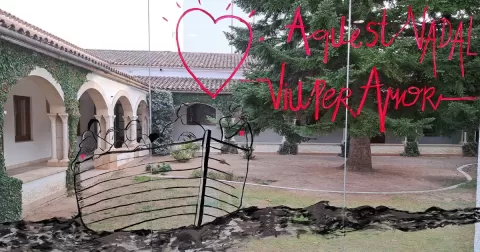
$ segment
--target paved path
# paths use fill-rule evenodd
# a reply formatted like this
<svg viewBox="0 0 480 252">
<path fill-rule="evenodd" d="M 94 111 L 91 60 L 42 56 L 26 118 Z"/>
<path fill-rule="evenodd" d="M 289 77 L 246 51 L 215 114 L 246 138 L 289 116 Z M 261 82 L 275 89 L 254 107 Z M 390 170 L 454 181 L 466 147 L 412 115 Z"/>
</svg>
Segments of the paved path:
<svg viewBox="0 0 480 252">
<path fill-rule="evenodd" d="M 462 170 L 469 166 L 476 165 L 476 163 L 472 163 L 474 164 L 469 164 L 463 165 L 457 168 L 457 171 L 464 175 L 466 180 L 465 182 L 460 183 L 447 187 L 440 188 L 436 189 L 424 190 L 400 191 L 392 191 L 388 192 L 376 191 L 346 191 L 347 194 L 376 194 L 380 195 L 395 194 L 406 194 L 427 193 L 436 192 L 449 190 L 454 189 L 471 181 L 472 181 L 472 177 L 468 174 Z M 334 193 L 345 193 L 344 191 L 336 190 L 323 190 L 303 188 L 285 187 L 281 186 L 265 185 L 246 182 L 247 185 L 265 187 L 290 190 L 305 191 L 313 192 Z M 232 181 L 220 180 L 221 181 L 229 183 L 243 184 L 243 182 Z"/>
</svg>

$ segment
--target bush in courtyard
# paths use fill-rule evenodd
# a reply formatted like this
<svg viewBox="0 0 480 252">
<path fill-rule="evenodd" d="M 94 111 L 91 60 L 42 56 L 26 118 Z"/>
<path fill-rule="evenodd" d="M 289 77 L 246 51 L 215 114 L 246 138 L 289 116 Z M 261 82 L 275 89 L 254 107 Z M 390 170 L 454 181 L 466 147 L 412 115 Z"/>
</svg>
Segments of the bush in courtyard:
<svg viewBox="0 0 480 252">
<path fill-rule="evenodd" d="M 282 143 L 278 151 L 278 154 L 283 155 L 297 155 L 298 151 L 298 144 L 296 143 L 291 143 L 287 141 L 283 142 L 285 143 Z"/>
<path fill-rule="evenodd" d="M 167 146 L 161 146 L 171 143 L 173 140 L 172 134 L 173 132 L 173 128 L 172 119 L 174 115 L 175 111 L 173 103 L 173 98 L 171 92 L 162 90 L 152 90 L 152 98 L 151 102 L 152 110 L 152 132 L 157 132 L 160 136 L 153 143 L 153 154 L 163 156 L 170 154 L 170 148 Z"/>
<path fill-rule="evenodd" d="M 221 154 L 238 154 L 238 149 L 232 146 L 224 144 L 222 144 L 221 149 Z M 230 139 L 226 139 L 225 142 L 229 143 L 234 145 L 235 143 L 231 140 Z"/>
<path fill-rule="evenodd" d="M 463 156 L 470 157 L 476 157 L 478 154 L 478 143 L 476 142 L 467 142 L 462 146 L 462 150 Z"/>
<path fill-rule="evenodd" d="M 405 152 L 401 153 L 401 156 L 415 157 L 420 156 L 420 152 L 418 147 L 418 143 L 414 138 L 412 142 L 412 139 L 408 137 L 407 136 L 407 141 L 405 147 L 404 146 L 404 151 Z"/>
<path fill-rule="evenodd" d="M 234 172 L 229 172 L 223 173 L 211 171 L 207 173 L 207 178 L 218 180 L 235 181 L 235 177 L 233 173 Z M 193 171 L 190 177 L 195 178 L 201 178 L 201 171 L 197 170 L 196 170 L 194 171 Z"/>
<path fill-rule="evenodd" d="M 152 174 L 158 174 L 162 173 L 162 174 L 167 172 L 172 171 L 172 169 L 170 165 L 171 164 L 167 164 L 163 163 L 161 165 L 159 164 L 154 168 L 152 170 Z"/>
<path fill-rule="evenodd" d="M 146 164 L 146 171 L 149 172 L 150 172 L 152 167 L 149 163 L 147 166 Z"/>
<path fill-rule="evenodd" d="M 15 221 L 21 220 L 22 210 L 22 181 L 18 179 L 12 177 L 8 177 L 3 170 L 0 173 L 0 223 Z"/>
<path fill-rule="evenodd" d="M 195 157 L 196 152 L 201 149 L 200 145 L 193 143 L 188 143 L 180 146 L 179 149 L 172 151 L 172 155 L 174 158 L 176 160 L 180 162 L 187 162 L 191 159 Z"/>
<path fill-rule="evenodd" d="M 254 149 L 252 146 L 250 149 L 250 147 L 246 145 L 242 145 L 242 148 L 244 148 L 248 149 L 248 151 L 242 150 L 243 152 L 243 159 L 247 159 L 250 155 L 250 159 L 254 159 L 256 157 L 253 154 Z"/>
</svg>

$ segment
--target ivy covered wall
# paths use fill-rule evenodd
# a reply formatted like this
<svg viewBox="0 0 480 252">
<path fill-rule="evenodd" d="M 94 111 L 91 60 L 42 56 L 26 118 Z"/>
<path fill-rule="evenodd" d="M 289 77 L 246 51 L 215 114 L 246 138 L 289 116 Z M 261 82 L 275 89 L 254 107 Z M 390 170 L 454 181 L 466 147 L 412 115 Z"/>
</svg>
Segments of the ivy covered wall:
<svg viewBox="0 0 480 252">
<path fill-rule="evenodd" d="M 64 103 L 68 114 L 69 136 L 69 154 L 70 162 L 72 162 L 75 155 L 76 134 L 78 121 L 80 116 L 79 109 L 79 103 L 77 99 L 77 93 L 82 84 L 86 82 L 86 77 L 89 72 L 86 70 L 36 52 L 0 39 L 0 111 L 4 111 L 4 107 L 11 89 L 20 79 L 27 77 L 29 73 L 37 67 L 46 69 L 60 85 L 64 93 Z M 67 171 L 67 191 L 73 192 L 73 173 L 70 167 Z M 5 158 L 4 160 L 3 151 L 0 151 L 0 176 L 6 177 Z M 0 112 L 0 147 L 3 142 L 4 118 L 4 114 Z M 12 190 L 17 190 L 19 186 L 11 186 Z M 11 192 L 9 195 L 21 193 L 21 185 L 20 192 Z M 21 208 L 21 196 L 20 198 L 20 210 Z M 18 204 L 17 201 L 11 204 Z M 0 212 L 5 211 L 0 208 Z M 4 199 L 2 194 L 0 198 Z"/>
<path fill-rule="evenodd" d="M 171 150 L 166 145 L 172 142 L 173 125 L 172 120 L 173 116 L 175 112 L 174 109 L 172 93 L 168 91 L 160 90 L 152 90 L 151 95 L 152 95 L 152 99 L 151 103 L 152 107 L 151 111 L 152 113 L 152 132 L 159 133 L 159 138 L 153 142 L 153 154 L 162 156 L 169 155 Z M 148 96 L 147 99 L 151 99 Z"/>
</svg>

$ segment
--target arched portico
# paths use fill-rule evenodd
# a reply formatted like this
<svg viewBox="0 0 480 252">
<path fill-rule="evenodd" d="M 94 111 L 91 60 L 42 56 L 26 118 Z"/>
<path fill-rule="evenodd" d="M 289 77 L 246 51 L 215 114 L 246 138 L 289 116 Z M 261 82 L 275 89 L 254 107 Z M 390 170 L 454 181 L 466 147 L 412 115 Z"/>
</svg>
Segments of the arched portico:
<svg viewBox="0 0 480 252">
<path fill-rule="evenodd" d="M 116 148 L 121 148 L 127 145 L 135 144 L 134 138 L 132 138 L 132 123 L 129 128 L 125 130 L 126 126 L 130 123 L 131 120 L 136 120 L 136 110 L 134 111 L 132 104 L 132 100 L 127 92 L 121 89 L 116 95 L 113 100 L 111 107 L 111 111 L 113 116 L 113 123 L 112 127 L 116 129 L 113 136 L 114 146 Z"/>
<path fill-rule="evenodd" d="M 97 134 L 101 135 L 105 133 L 107 129 L 106 118 L 104 117 L 108 116 L 108 106 L 106 101 L 106 97 L 105 93 L 101 87 L 96 83 L 92 81 L 88 81 L 81 87 L 77 95 L 79 101 L 80 117 L 77 134 L 77 146 L 80 141 L 82 141 L 81 137 L 92 137 L 98 141 L 96 141 L 98 149 L 105 149 L 105 142 L 97 139 Z M 88 125 L 91 119 L 97 119 L 99 123 L 92 126 L 92 128 L 88 129 Z M 95 144 L 94 140 L 87 142 L 82 142 L 85 144 Z M 92 130 L 93 132 L 87 132 L 85 136 L 84 134 L 88 130 Z"/>
<path fill-rule="evenodd" d="M 68 166 L 68 151 L 69 147 L 68 134 L 68 115 L 64 103 L 64 94 L 61 87 L 47 70 L 37 67 L 27 76 L 19 79 L 12 87 L 9 92 L 7 100 L 4 106 L 4 148 L 5 164 L 8 169 L 19 167 L 39 162 L 47 161 L 49 166 Z"/>
<path fill-rule="evenodd" d="M 147 122 L 146 118 L 148 118 L 148 107 L 145 99 L 143 97 L 138 100 L 137 102 L 136 109 L 136 116 L 137 114 L 136 120 L 140 123 L 134 123 L 133 127 L 135 127 L 135 138 L 137 139 L 137 143 L 140 143 L 142 138 L 144 139 L 146 135 L 148 135 L 149 124 L 147 124 Z M 132 132 L 133 134 L 133 129 Z"/>
</svg>

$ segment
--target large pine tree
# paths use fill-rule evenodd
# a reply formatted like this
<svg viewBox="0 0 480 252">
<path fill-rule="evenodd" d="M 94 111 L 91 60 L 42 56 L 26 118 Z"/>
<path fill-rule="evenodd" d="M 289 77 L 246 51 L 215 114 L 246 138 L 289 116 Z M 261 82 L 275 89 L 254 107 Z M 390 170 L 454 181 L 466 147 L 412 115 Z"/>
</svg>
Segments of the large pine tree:
<svg viewBox="0 0 480 252">
<path fill-rule="evenodd" d="M 347 164 L 350 170 L 372 171 L 370 139 L 380 134 L 381 118 L 379 114 L 379 95 L 383 106 L 387 95 L 387 88 L 391 88 L 394 95 L 397 88 L 402 92 L 412 86 L 419 87 L 409 89 L 412 93 L 425 91 L 424 87 L 435 87 L 435 95 L 430 99 L 435 103 L 440 93 L 445 97 L 480 95 L 477 83 L 480 78 L 480 58 L 466 54 L 470 16 L 474 16 L 470 53 L 480 51 L 479 34 L 479 3 L 475 0 L 468 0 L 459 2 L 435 0 L 431 1 L 399 1 L 389 2 L 374 0 L 353 1 L 351 17 L 352 21 L 352 37 L 356 37 L 348 56 L 346 43 L 336 46 L 339 41 L 348 41 L 348 1 L 334 0 L 235 0 L 236 4 L 248 13 L 255 9 L 258 21 L 253 25 L 254 39 L 249 55 L 253 60 L 246 74 L 247 79 L 267 78 L 272 81 L 275 95 L 278 90 L 283 64 L 285 88 L 292 88 L 293 106 L 297 105 L 299 79 L 302 83 L 303 103 L 306 103 L 316 80 L 326 80 L 326 86 L 322 94 L 322 98 L 330 87 L 336 89 L 336 98 L 347 84 L 347 55 L 350 59 L 349 78 L 350 97 L 347 104 L 351 111 L 346 115 L 345 106 L 341 103 L 332 123 L 332 118 L 337 109 L 335 105 L 327 110 L 316 111 L 314 94 L 312 101 L 306 109 L 293 112 L 282 110 L 284 102 L 283 96 L 278 111 L 273 108 L 272 97 L 267 84 L 245 84 L 234 86 L 234 96 L 242 105 L 250 119 L 263 129 L 270 128 L 286 137 L 287 142 L 295 144 L 307 140 L 303 136 L 314 136 L 328 133 L 345 127 L 345 117 L 348 116 L 348 131 L 350 142 Z M 405 103 L 415 104 L 408 107 L 396 106 L 396 101 L 389 101 L 385 122 L 387 132 L 407 138 L 412 144 L 422 135 L 423 128 L 432 124 L 444 125 L 445 133 L 452 132 L 452 126 L 439 115 L 448 112 L 449 105 L 442 101 L 435 112 L 428 100 L 422 109 L 423 92 L 415 103 L 415 95 L 406 95 Z M 225 35 L 239 52 L 244 52 L 248 41 L 248 30 L 241 27 L 232 27 L 232 31 Z M 460 70 L 460 45 L 456 44 L 453 57 L 448 60 L 459 22 L 463 22 L 463 42 L 464 79 Z M 452 23 L 451 41 L 443 48 L 439 48 L 442 28 L 442 23 Z M 371 79 L 374 86 L 377 79 L 383 85 L 380 93 L 374 88 L 369 89 L 364 103 L 365 86 Z M 297 11 L 301 12 L 301 19 L 308 38 L 306 44 L 300 28 L 293 30 L 291 24 L 300 24 L 299 16 L 295 17 Z M 331 35 L 333 28 L 335 33 L 333 41 L 329 34 L 328 45 L 325 40 L 326 31 Z M 385 24 L 382 24 L 383 12 L 387 4 Z M 437 43 L 434 61 L 433 56 L 433 43 Z M 421 23 L 427 4 L 426 21 Z M 342 19 L 345 25 L 345 33 L 341 33 Z M 409 5 L 416 22 L 409 15 Z M 377 33 L 377 43 L 372 46 L 375 37 Z M 362 112 L 355 116 L 360 106 Z M 327 102 L 327 106 L 333 102 L 333 98 Z M 423 62 L 419 62 L 424 51 Z M 437 25 L 430 28 L 433 21 Z M 423 30 L 424 40 L 420 39 Z M 410 19 L 408 26 L 403 26 Z M 436 77 L 434 73 L 434 64 L 436 69 Z"/>
</svg>

